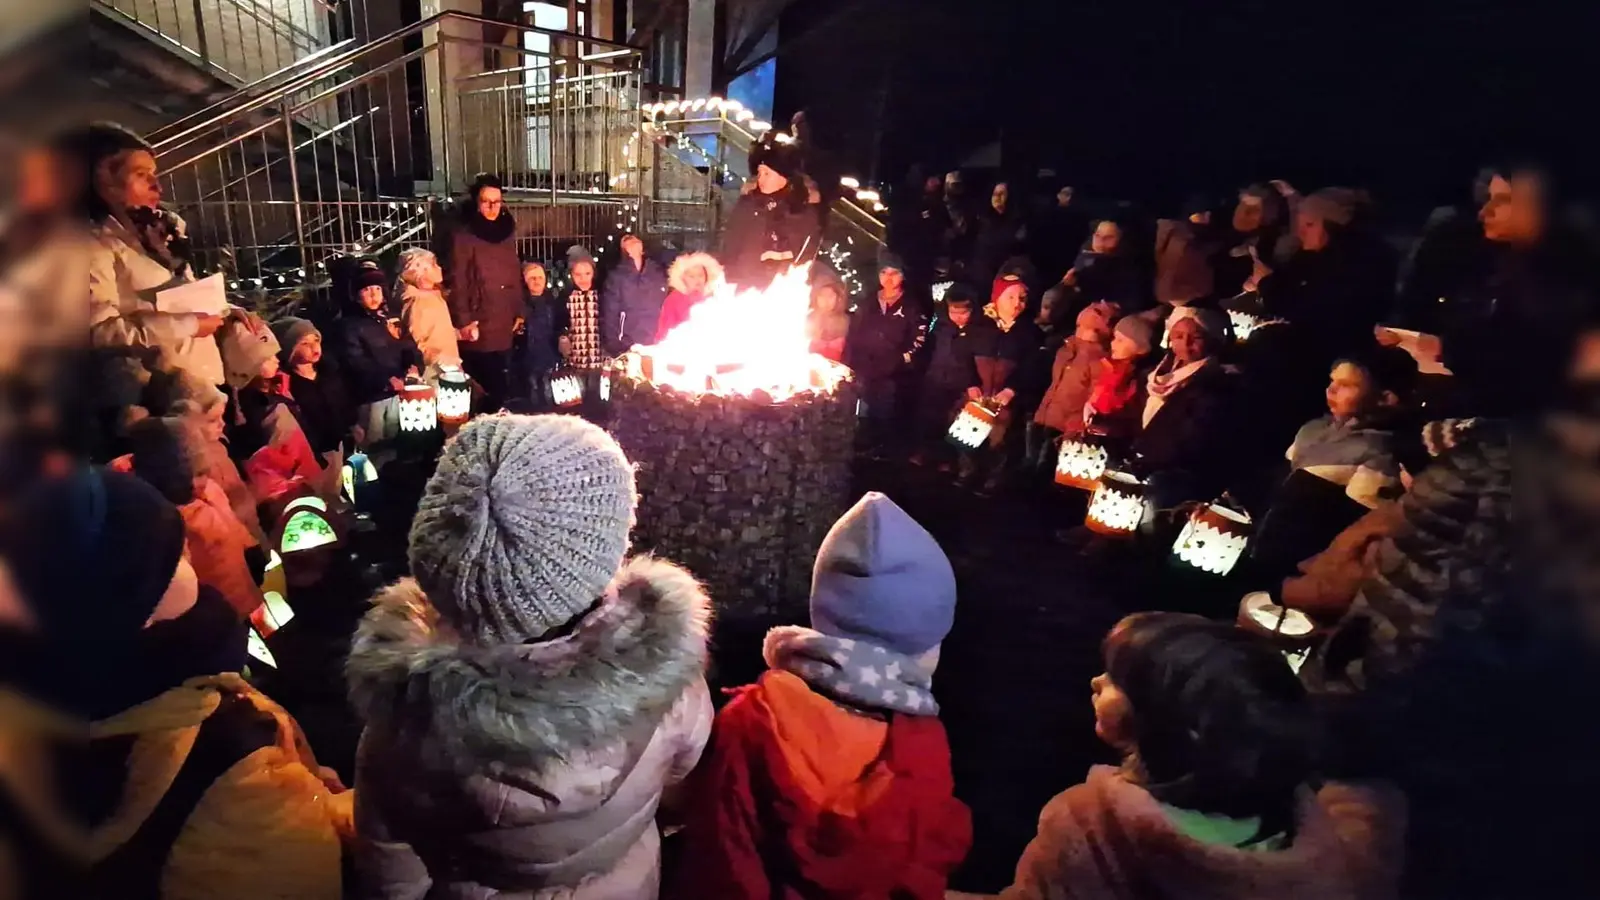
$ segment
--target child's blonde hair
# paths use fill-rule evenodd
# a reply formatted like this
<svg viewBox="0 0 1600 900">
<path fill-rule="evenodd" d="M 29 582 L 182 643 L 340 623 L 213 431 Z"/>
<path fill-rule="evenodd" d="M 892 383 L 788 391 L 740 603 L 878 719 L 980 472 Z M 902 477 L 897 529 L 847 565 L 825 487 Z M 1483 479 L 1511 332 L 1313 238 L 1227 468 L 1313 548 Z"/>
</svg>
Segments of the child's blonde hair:
<svg viewBox="0 0 1600 900">
<path fill-rule="evenodd" d="M 423 269 L 431 265 L 437 264 L 437 257 L 433 252 L 424 248 L 411 248 L 401 253 L 398 259 L 398 268 L 396 294 L 401 293 L 403 285 L 417 285 L 417 279 Z"/>
</svg>

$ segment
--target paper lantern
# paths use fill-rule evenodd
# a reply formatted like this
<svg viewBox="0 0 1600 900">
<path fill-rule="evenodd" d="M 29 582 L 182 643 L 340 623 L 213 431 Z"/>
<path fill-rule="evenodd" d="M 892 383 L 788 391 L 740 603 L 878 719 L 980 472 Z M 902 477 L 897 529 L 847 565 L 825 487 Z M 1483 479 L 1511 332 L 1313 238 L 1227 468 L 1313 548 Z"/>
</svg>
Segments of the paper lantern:
<svg viewBox="0 0 1600 900">
<path fill-rule="evenodd" d="M 341 492 L 346 502 L 359 509 L 371 504 L 367 501 L 379 478 L 377 469 L 364 452 L 356 451 L 346 458 L 341 474 Z"/>
<path fill-rule="evenodd" d="M 282 598 L 287 595 L 287 581 L 281 558 L 276 550 L 268 550 L 268 561 L 263 574 L 263 579 L 260 587 L 264 595 L 275 594 Z"/>
<path fill-rule="evenodd" d="M 1302 611 L 1288 608 L 1274 602 L 1267 592 L 1258 591 L 1247 594 L 1240 604 L 1237 623 L 1241 628 L 1264 637 L 1276 644 L 1288 654 L 1298 652 L 1303 660 L 1303 652 L 1313 644 L 1317 636 L 1316 623 Z"/>
<path fill-rule="evenodd" d="M 609 370 L 600 372 L 598 378 L 598 394 L 599 400 L 603 403 L 609 403 L 611 395 L 611 372 Z"/>
<path fill-rule="evenodd" d="M 979 401 L 969 401 L 957 416 L 947 432 L 947 439 L 956 446 L 964 450 L 974 450 L 983 445 L 992 432 L 998 414 Z"/>
<path fill-rule="evenodd" d="M 932 285 L 931 290 L 931 297 L 935 303 L 943 302 L 948 291 L 956 283 L 953 281 L 942 281 Z"/>
<path fill-rule="evenodd" d="M 582 404 L 584 393 L 583 374 L 571 369 L 555 373 L 549 380 L 550 401 L 559 408 L 571 408 Z"/>
<path fill-rule="evenodd" d="M 1091 498 L 1084 525 L 1093 532 L 1112 537 L 1129 537 L 1136 533 L 1146 516 L 1147 510 L 1146 487 L 1143 481 L 1128 473 L 1107 470 L 1103 475 Z"/>
<path fill-rule="evenodd" d="M 471 415 L 472 389 L 470 378 L 460 368 L 448 367 L 442 370 L 438 378 L 437 398 L 438 414 L 448 425 L 457 426 L 464 423 Z"/>
<path fill-rule="evenodd" d="M 280 517 L 279 550 L 284 555 L 311 550 L 337 543 L 339 536 L 327 516 L 328 510 L 327 504 L 319 497 L 309 495 L 297 498 L 286 505 Z"/>
<path fill-rule="evenodd" d="M 1260 317 L 1240 310 L 1228 310 L 1227 313 L 1237 342 L 1245 342 L 1262 321 Z"/>
<path fill-rule="evenodd" d="M 436 392 L 433 387 L 425 384 L 406 384 L 399 396 L 399 420 L 401 434 L 413 435 L 428 434 L 438 429 L 438 411 L 436 401 Z"/>
<path fill-rule="evenodd" d="M 247 645 L 247 650 L 250 657 L 274 669 L 278 668 L 275 658 L 267 647 L 263 638 L 253 627 L 248 630 Z"/>
<path fill-rule="evenodd" d="M 1205 572 L 1217 575 L 1227 575 L 1243 554 L 1250 536 L 1252 524 L 1248 514 L 1213 503 L 1198 508 L 1192 513 L 1173 546 L 1173 556 L 1177 561 Z"/>
<path fill-rule="evenodd" d="M 1055 479 L 1057 483 L 1070 487 L 1093 491 L 1097 486 L 1109 463 L 1109 452 L 1102 437 L 1090 433 L 1078 436 L 1065 438 L 1062 442 L 1058 455 Z"/>
<path fill-rule="evenodd" d="M 281 558 L 276 551 L 269 551 L 269 560 L 262 585 L 264 603 L 250 613 L 249 618 L 253 632 L 263 638 L 268 638 L 294 618 L 294 613 L 286 599 L 287 585 Z"/>
</svg>

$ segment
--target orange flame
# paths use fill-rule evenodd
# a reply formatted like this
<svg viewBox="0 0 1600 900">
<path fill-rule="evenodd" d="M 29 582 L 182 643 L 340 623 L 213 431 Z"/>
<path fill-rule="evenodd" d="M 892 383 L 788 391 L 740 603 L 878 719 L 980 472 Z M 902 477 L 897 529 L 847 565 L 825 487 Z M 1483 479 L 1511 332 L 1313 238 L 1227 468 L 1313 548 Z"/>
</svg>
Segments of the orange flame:
<svg viewBox="0 0 1600 900">
<path fill-rule="evenodd" d="M 743 289 L 723 282 L 712 286 L 708 297 L 692 308 L 686 321 L 670 331 L 660 343 L 646 347 L 635 347 L 626 362 L 629 374 L 674 389 L 697 393 L 752 395 L 761 391 L 777 402 L 808 391 L 833 392 L 850 370 L 811 351 L 807 325 L 811 297 L 808 279 L 810 264 L 790 267 L 765 290 Z"/>
</svg>

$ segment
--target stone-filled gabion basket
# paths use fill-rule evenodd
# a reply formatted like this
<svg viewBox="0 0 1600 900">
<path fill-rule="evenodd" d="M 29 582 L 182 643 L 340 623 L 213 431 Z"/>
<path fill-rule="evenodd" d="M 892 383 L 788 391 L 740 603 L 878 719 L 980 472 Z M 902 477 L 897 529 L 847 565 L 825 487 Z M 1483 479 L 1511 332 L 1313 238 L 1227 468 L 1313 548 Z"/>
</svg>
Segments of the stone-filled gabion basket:
<svg viewBox="0 0 1600 900">
<path fill-rule="evenodd" d="M 831 524 L 847 509 L 855 428 L 856 390 L 848 380 L 832 393 L 808 393 L 775 403 L 760 393 L 750 397 L 687 393 L 620 376 L 612 392 L 610 430 L 636 465 L 640 498 L 634 544 L 684 565 L 706 584 L 720 616 L 805 619 L 814 555 Z"/>
</svg>

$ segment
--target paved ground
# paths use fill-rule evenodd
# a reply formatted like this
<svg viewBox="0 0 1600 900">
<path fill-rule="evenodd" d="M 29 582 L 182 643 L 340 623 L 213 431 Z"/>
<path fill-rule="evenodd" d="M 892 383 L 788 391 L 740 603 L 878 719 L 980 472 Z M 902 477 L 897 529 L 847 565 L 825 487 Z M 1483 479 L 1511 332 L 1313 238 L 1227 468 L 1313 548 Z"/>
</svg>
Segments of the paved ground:
<svg viewBox="0 0 1600 900">
<path fill-rule="evenodd" d="M 927 526 L 951 557 L 961 590 L 954 630 L 945 644 L 935 689 L 951 740 L 958 791 L 974 812 L 976 841 L 957 886 L 992 890 L 1004 885 L 1024 844 L 1033 835 L 1039 810 L 1052 795 L 1081 780 L 1090 764 L 1111 759 L 1093 735 L 1088 680 L 1100 671 L 1098 644 L 1110 625 L 1135 609 L 1209 606 L 1223 612 L 1232 604 L 1225 586 L 1180 581 L 1161 564 L 1131 563 L 1122 547 L 1087 554 L 1056 541 L 1052 532 L 1081 521 L 1084 494 L 1049 487 L 983 499 L 952 488 L 947 475 L 903 465 L 867 464 L 858 473 L 859 489 L 883 490 Z M 340 667 L 350 631 L 364 604 L 365 585 L 395 574 L 393 570 L 348 574 L 346 582 L 325 584 L 314 599 L 295 598 L 300 619 L 273 640 L 284 671 L 265 688 L 298 715 L 322 761 L 348 774 L 359 726 L 343 701 Z M 744 684 L 760 672 L 759 640 L 770 623 L 722 618 L 714 651 L 713 688 Z M 396 559 L 397 544 L 367 547 L 366 556 Z"/>
</svg>

